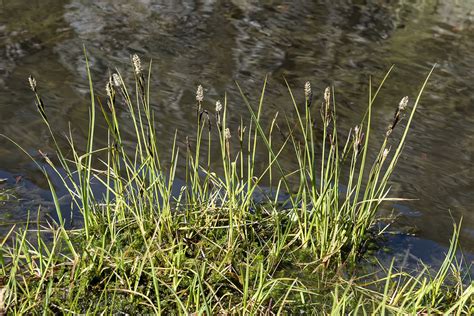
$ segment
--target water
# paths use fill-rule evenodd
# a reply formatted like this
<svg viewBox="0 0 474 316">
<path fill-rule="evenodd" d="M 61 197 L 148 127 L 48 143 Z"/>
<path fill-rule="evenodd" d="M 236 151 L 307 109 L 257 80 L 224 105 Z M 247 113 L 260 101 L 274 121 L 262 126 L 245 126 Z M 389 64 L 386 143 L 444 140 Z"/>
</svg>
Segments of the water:
<svg viewBox="0 0 474 316">
<path fill-rule="evenodd" d="M 237 92 L 235 80 L 254 98 L 266 74 L 270 75 L 266 113 L 286 112 L 290 105 L 283 78 L 301 90 L 305 81 L 310 80 L 319 98 L 326 85 L 335 85 L 339 107 L 339 125 L 347 130 L 358 122 L 366 106 L 368 77 L 372 76 L 377 83 L 392 64 L 397 65 L 375 108 L 375 135 L 382 136 L 399 100 L 406 94 L 413 99 L 424 78 L 434 63 L 438 65 L 421 103 L 403 155 L 392 181 L 392 196 L 418 199 L 386 206 L 385 212 L 395 211 L 401 215 L 393 230 L 416 232 L 416 236 L 397 243 L 411 248 L 411 253 L 429 260 L 425 245 L 433 245 L 433 254 L 448 246 L 453 222 L 463 218 L 461 242 L 466 251 L 474 253 L 474 174 L 473 170 L 474 134 L 474 54 L 474 1 L 376 0 L 315 1 L 187 0 L 95 1 L 1 0 L 0 5 L 0 132 L 14 138 L 31 154 L 38 157 L 37 150 L 51 150 L 47 131 L 43 127 L 26 80 L 30 73 L 36 77 L 50 117 L 56 130 L 66 133 L 69 121 L 79 143 L 87 130 L 88 91 L 82 45 L 87 48 L 95 82 L 102 95 L 108 73 L 117 68 L 131 77 L 129 69 L 130 55 L 137 52 L 144 60 L 153 59 L 153 105 L 156 112 L 163 148 L 169 145 L 176 129 L 186 132 L 194 121 L 194 92 L 198 84 L 204 85 L 208 108 L 227 91 L 230 101 L 230 124 L 235 127 L 241 115 L 246 115 L 247 111 Z M 47 184 L 32 162 L 16 147 L 4 139 L 0 139 L 0 178 L 8 179 L 0 187 L 9 187 L 20 198 L 18 202 L 0 202 L 0 231 L 26 218 L 28 208 L 35 212 L 35 207 L 47 200 Z"/>
</svg>

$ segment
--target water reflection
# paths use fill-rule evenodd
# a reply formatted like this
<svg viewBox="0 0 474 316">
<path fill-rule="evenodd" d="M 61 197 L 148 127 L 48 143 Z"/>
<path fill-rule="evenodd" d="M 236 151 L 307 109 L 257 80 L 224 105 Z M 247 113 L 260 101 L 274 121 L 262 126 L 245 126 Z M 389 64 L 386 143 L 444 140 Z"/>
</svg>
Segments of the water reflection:
<svg viewBox="0 0 474 316">
<path fill-rule="evenodd" d="M 26 83 L 27 74 L 32 73 L 38 78 L 39 87 L 57 130 L 66 133 L 69 120 L 79 140 L 87 131 L 87 85 L 82 45 L 87 47 L 95 81 L 101 92 L 109 72 L 118 67 L 130 79 L 131 73 L 127 72 L 130 54 L 137 53 L 147 59 L 153 59 L 153 105 L 156 110 L 163 148 L 167 148 L 176 127 L 185 133 L 194 122 L 193 95 L 198 82 L 204 85 L 209 107 L 227 91 L 230 101 L 230 123 L 235 125 L 246 112 L 233 83 L 236 79 L 253 98 L 265 75 L 271 75 L 266 112 L 284 111 L 290 104 L 285 92 L 283 75 L 296 87 L 302 87 L 305 80 L 311 80 L 315 91 L 322 91 L 326 85 L 333 84 L 338 92 L 340 124 L 347 130 L 357 122 L 365 106 L 368 76 L 373 74 L 377 82 L 394 62 L 397 67 L 375 109 L 377 132 L 382 134 L 398 100 L 406 94 L 413 98 L 422 80 L 434 62 L 440 63 L 424 97 L 406 148 L 393 182 L 393 194 L 418 200 L 394 208 L 402 214 L 400 224 L 419 228 L 419 236 L 445 244 L 451 234 L 451 216 L 457 219 L 464 217 L 463 245 L 474 252 L 474 194 L 473 154 L 474 142 L 474 94 L 471 87 L 474 78 L 473 33 L 474 4 L 468 0 L 451 3 L 444 1 L 383 1 L 367 0 L 312 1 L 191 0 L 133 1 L 120 0 L 28 1 L 0 1 L 0 132 L 16 138 L 34 156 L 37 149 L 49 150 L 47 133 L 42 127 Z M 46 188 L 34 165 L 11 144 L 2 139 L 0 143 L 0 170 L 21 175 L 41 188 Z"/>
</svg>

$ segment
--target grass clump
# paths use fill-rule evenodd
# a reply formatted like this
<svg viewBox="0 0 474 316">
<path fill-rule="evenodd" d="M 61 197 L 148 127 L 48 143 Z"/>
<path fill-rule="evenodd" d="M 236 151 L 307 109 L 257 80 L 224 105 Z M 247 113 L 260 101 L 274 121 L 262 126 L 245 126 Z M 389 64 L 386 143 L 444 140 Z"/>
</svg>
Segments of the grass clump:
<svg viewBox="0 0 474 316">
<path fill-rule="evenodd" d="M 112 75 L 106 85 L 107 99 L 103 102 L 96 98 L 89 72 L 91 102 L 86 150 L 80 151 L 70 134 L 68 153 L 59 146 L 34 78 L 29 78 L 38 109 L 51 135 L 57 151 L 53 159 L 45 155 L 39 166 L 48 180 L 56 208 L 58 223 L 30 225 L 2 240 L 0 309 L 18 313 L 106 313 L 247 314 L 272 314 L 302 312 L 341 313 L 353 312 L 412 313 L 430 311 L 468 312 L 473 286 L 464 287 L 461 278 L 448 288 L 445 281 L 450 273 L 460 275 L 454 259 L 455 241 L 440 273 L 430 279 L 428 268 L 416 276 L 390 269 L 383 279 L 355 280 L 340 277 L 339 272 L 343 266 L 350 266 L 358 260 L 377 220 L 376 213 L 381 204 L 388 199 L 388 181 L 400 156 L 414 114 L 427 81 L 423 85 L 414 103 L 400 140 L 391 150 L 388 144 L 390 135 L 407 108 L 408 98 L 402 99 L 373 162 L 368 154 L 373 104 L 383 83 L 374 92 L 370 83 L 367 113 L 343 142 L 338 135 L 336 120 L 336 104 L 333 91 L 325 89 L 321 107 L 314 105 L 310 83 L 304 85 L 305 102 L 299 104 L 288 86 L 294 117 L 286 119 L 286 126 L 279 126 L 276 116 L 264 127 L 265 81 L 257 106 L 252 106 L 241 90 L 250 118 L 246 124 L 242 121 L 236 133 L 228 124 L 227 98 L 216 104 L 214 116 L 207 111 L 202 87 L 198 88 L 196 96 L 196 130 L 194 139 L 187 139 L 185 149 L 178 147 L 179 136 L 176 132 L 171 150 L 159 148 L 154 112 L 150 104 L 150 70 L 146 75 L 136 54 L 132 59 L 135 81 L 131 91 L 118 72 Z M 80 229 L 66 229 L 63 212 L 45 165 L 61 178 L 82 218 L 83 224 Z M 107 126 L 108 145 L 104 147 L 95 147 L 96 110 L 101 112 Z M 133 125 L 133 136 L 129 139 L 118 114 L 123 103 Z M 291 170 L 281 162 L 280 155 L 289 148 L 294 153 L 298 166 Z M 184 183 L 179 194 L 172 194 L 177 184 L 177 166 L 182 160 L 185 164 Z M 269 161 L 263 170 L 257 171 L 257 150 L 264 148 Z M 257 201 L 255 195 L 266 181 L 270 181 L 272 194 Z M 98 193 L 93 187 L 93 182 L 101 184 L 105 192 Z M 443 294 L 446 288 L 455 290 L 448 295 Z M 317 146 L 317 137 L 321 137 L 321 146 Z M 170 159 L 161 158 L 167 152 Z M 217 164 L 222 172 L 214 171 Z M 280 196 L 289 196 L 282 202 Z"/>
</svg>

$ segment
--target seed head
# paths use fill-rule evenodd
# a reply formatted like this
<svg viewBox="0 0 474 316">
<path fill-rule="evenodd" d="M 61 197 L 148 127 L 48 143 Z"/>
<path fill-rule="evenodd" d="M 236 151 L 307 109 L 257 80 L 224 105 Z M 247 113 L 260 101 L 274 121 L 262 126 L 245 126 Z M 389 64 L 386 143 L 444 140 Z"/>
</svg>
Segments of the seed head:
<svg viewBox="0 0 474 316">
<path fill-rule="evenodd" d="M 231 134 L 229 128 L 226 128 L 225 131 L 225 139 L 228 140 L 231 138 Z"/>
<path fill-rule="evenodd" d="M 110 77 L 108 82 L 106 84 L 106 88 L 105 86 L 107 96 L 110 98 L 112 98 L 113 91 L 112 78 Z"/>
<path fill-rule="evenodd" d="M 132 57 L 132 59 L 134 70 L 136 74 L 136 75 L 140 75 L 142 71 L 141 61 L 137 54 L 134 54 Z"/>
<path fill-rule="evenodd" d="M 117 73 L 113 73 L 115 74 L 112 74 L 112 77 L 113 83 L 115 86 L 116 87 L 120 87 L 121 85 L 121 81 L 120 77 Z"/>
<path fill-rule="evenodd" d="M 28 78 L 29 84 L 32 91 L 36 91 L 36 79 L 32 76 L 30 75 Z"/>
<path fill-rule="evenodd" d="M 386 159 L 386 158 L 388 155 L 390 151 L 390 149 L 386 148 L 385 148 L 382 154 L 382 159 Z"/>
<path fill-rule="evenodd" d="M 308 101 L 311 97 L 312 92 L 311 87 L 311 85 L 309 81 L 308 80 L 305 84 L 304 89 L 305 96 Z"/>
<path fill-rule="evenodd" d="M 399 104 L 398 110 L 400 111 L 400 112 L 405 110 L 407 106 L 409 100 L 408 96 L 406 96 L 402 98 Z"/>
<path fill-rule="evenodd" d="M 353 139 L 354 141 L 354 150 L 357 154 L 358 153 L 361 147 L 362 143 L 362 139 L 363 135 L 361 133 L 360 128 L 359 126 L 355 126 L 354 129 Z"/>
<path fill-rule="evenodd" d="M 220 101 L 219 100 L 216 102 L 216 106 L 215 111 L 217 112 L 221 112 L 222 110 L 222 105 Z"/>
<path fill-rule="evenodd" d="M 196 99 L 198 102 L 202 102 L 203 100 L 204 95 L 203 94 L 203 89 L 202 85 L 199 85 L 196 92 Z"/>
<path fill-rule="evenodd" d="M 328 86 L 325 90 L 324 95 L 324 99 L 326 103 L 329 103 L 330 97 L 330 89 Z"/>
</svg>

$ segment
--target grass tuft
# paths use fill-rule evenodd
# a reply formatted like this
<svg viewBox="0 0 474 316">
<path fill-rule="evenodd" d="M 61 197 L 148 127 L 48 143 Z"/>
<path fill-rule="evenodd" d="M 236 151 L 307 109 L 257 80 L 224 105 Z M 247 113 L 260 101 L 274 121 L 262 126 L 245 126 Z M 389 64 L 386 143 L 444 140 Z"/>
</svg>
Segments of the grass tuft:
<svg viewBox="0 0 474 316">
<path fill-rule="evenodd" d="M 382 279 L 372 275 L 347 278 L 339 271 L 357 264 L 374 233 L 378 210 L 383 202 L 390 200 L 388 182 L 401 154 L 415 112 L 432 71 L 428 75 L 413 103 L 404 128 L 398 124 L 409 103 L 407 97 L 403 98 L 373 160 L 369 160 L 368 150 L 371 139 L 372 108 L 388 74 L 376 89 L 370 84 L 367 111 L 359 125 L 341 140 L 337 127 L 335 90 L 327 87 L 321 100 L 314 100 L 310 82 L 304 84 L 304 103 L 298 103 L 291 87 L 287 84 L 293 115 L 281 123 L 275 115 L 268 126 L 264 124 L 266 79 L 258 103 L 253 106 L 238 85 L 250 118 L 246 123 L 243 118 L 236 132 L 228 124 L 228 97 L 217 103 L 214 115 L 204 109 L 205 101 L 202 85 L 197 88 L 196 103 L 197 112 L 195 136 L 183 150 L 178 144 L 181 135 L 175 134 L 169 158 L 162 158 L 170 149 L 160 149 L 150 97 L 151 62 L 145 75 L 139 56 L 134 55 L 131 61 L 135 82 L 129 87 L 119 72 L 110 76 L 106 86 L 106 100 L 96 98 L 86 56 L 91 99 L 87 145 L 84 151 L 77 147 L 70 132 L 68 149 L 60 148 L 47 115 L 47 108 L 39 94 L 36 79 L 29 78 L 37 106 L 56 147 L 56 157 L 36 162 L 48 181 L 55 205 L 58 222 L 47 225 L 32 222 L 0 242 L 0 313 L 118 313 L 235 314 L 266 315 L 301 312 L 342 314 L 351 313 L 447 313 L 460 314 L 472 312 L 473 285 L 461 277 L 462 269 L 455 256 L 459 227 L 455 231 L 449 252 L 440 270 L 434 276 L 427 266 L 415 276 L 391 267 Z M 61 206 L 46 166 L 60 177 L 83 221 L 81 229 L 66 229 L 62 213 L 70 211 Z M 95 141 L 96 110 L 100 111 L 107 126 L 108 145 L 98 148 Z M 124 129 L 120 113 L 123 103 L 133 125 L 132 138 Z M 298 166 L 292 169 L 284 165 L 280 156 L 286 150 L 292 150 Z M 257 152 L 263 148 L 269 160 L 261 172 L 257 166 Z M 395 127 L 403 129 L 401 138 L 392 148 L 387 144 Z M 255 198 L 268 181 L 270 193 L 263 200 Z M 172 194 L 179 182 L 178 172 L 184 172 L 180 194 Z M 98 193 L 93 188 L 93 182 L 102 184 L 106 191 Z M 215 172 L 216 157 L 222 171 Z M 186 170 L 177 170 L 182 161 Z"/>
</svg>

